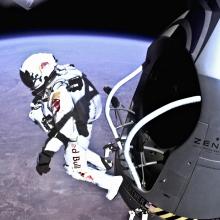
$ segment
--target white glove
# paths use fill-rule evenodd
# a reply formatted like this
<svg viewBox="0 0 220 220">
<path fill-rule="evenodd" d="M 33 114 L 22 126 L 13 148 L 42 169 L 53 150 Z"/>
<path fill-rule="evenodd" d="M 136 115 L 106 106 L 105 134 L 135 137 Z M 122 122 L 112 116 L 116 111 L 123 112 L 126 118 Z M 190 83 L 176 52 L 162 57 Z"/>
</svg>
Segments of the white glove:
<svg viewBox="0 0 220 220">
<path fill-rule="evenodd" d="M 38 109 L 34 109 L 30 111 L 29 116 L 30 119 L 37 124 L 47 133 L 50 131 L 51 127 L 47 125 L 49 124 L 47 122 L 45 116 L 43 113 L 41 108 L 36 108 Z"/>
<path fill-rule="evenodd" d="M 29 118 L 33 121 L 37 123 L 41 123 L 44 117 L 44 115 L 41 108 L 39 108 L 31 110 L 29 114 Z"/>
</svg>

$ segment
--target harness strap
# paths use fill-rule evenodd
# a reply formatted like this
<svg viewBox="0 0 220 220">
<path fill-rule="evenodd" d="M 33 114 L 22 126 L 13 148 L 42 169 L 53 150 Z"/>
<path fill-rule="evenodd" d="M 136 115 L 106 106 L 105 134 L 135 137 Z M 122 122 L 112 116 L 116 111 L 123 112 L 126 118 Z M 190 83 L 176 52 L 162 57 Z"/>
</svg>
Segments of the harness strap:
<svg viewBox="0 0 220 220">
<path fill-rule="evenodd" d="M 87 127 L 89 116 L 89 110 L 90 100 L 99 93 L 98 92 L 91 82 L 88 80 L 85 74 L 84 73 L 81 79 L 82 80 L 83 79 L 85 83 L 85 93 L 86 95 L 77 101 L 74 106 L 74 109 L 69 112 L 63 116 L 63 117 L 60 121 L 56 123 L 55 127 L 50 131 L 48 135 L 50 138 L 55 136 L 62 128 L 71 117 L 72 117 L 76 120 L 76 124 L 77 130 L 79 134 L 85 136 L 86 138 L 89 134 Z M 90 91 L 90 88 L 92 88 L 92 91 Z"/>
<path fill-rule="evenodd" d="M 59 132 L 56 134 L 56 138 L 59 139 L 64 145 L 66 150 L 69 141 L 71 140 L 68 138 L 63 134 Z"/>
</svg>

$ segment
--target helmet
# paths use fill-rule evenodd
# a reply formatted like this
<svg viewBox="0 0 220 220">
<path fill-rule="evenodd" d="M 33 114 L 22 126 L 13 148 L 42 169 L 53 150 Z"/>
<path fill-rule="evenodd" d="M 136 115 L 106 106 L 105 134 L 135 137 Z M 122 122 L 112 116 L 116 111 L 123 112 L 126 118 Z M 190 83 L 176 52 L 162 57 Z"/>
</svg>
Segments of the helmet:
<svg viewBox="0 0 220 220">
<path fill-rule="evenodd" d="M 52 76 L 52 74 L 54 71 L 56 64 L 57 66 L 57 61 L 53 55 L 54 54 L 46 53 L 38 53 L 32 55 L 25 60 L 20 69 L 20 77 L 24 84 L 32 90 L 35 90 L 40 88 L 46 84 Z"/>
</svg>

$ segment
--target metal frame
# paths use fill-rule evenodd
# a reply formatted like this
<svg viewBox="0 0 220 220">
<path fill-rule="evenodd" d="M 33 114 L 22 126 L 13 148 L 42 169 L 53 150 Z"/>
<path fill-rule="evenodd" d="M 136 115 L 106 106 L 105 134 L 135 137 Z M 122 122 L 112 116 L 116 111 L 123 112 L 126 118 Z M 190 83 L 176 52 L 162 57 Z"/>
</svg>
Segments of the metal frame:
<svg viewBox="0 0 220 220">
<path fill-rule="evenodd" d="M 122 151 L 122 145 L 119 139 L 119 134 L 118 136 L 117 130 L 114 125 L 111 118 L 110 113 L 111 107 L 110 109 L 111 103 L 111 101 L 114 95 L 121 86 L 122 86 L 130 80 L 142 72 L 143 68 L 142 65 L 137 68 L 137 69 L 127 76 L 117 83 L 112 89 L 107 98 L 105 108 L 105 113 L 107 121 L 112 131 L 113 135 L 117 141 L 118 146 Z"/>
<path fill-rule="evenodd" d="M 124 155 L 129 167 L 132 175 L 137 186 L 140 190 L 143 190 L 141 186 L 140 178 L 139 177 L 135 167 L 131 159 L 130 154 L 131 143 L 133 139 L 136 134 L 142 127 L 155 118 L 165 113 L 166 112 L 178 107 L 189 104 L 196 103 L 201 101 L 201 96 L 194 96 L 192 97 L 186 98 L 172 102 L 158 109 L 147 115 L 136 124 L 129 133 L 126 140 L 124 147 Z"/>
<path fill-rule="evenodd" d="M 154 165 L 158 162 L 156 161 L 151 162 L 146 164 L 145 159 L 143 154 L 143 164 L 139 165 L 135 167 L 130 156 L 130 149 L 132 148 L 131 143 L 134 137 L 139 130 L 145 125 L 155 118 L 171 110 L 181 106 L 199 102 L 201 102 L 201 96 L 194 96 L 178 100 L 167 104 L 147 115 L 143 118 L 137 123 L 134 126 L 129 133 L 127 137 L 124 146 L 124 150 L 119 136 L 119 135 L 117 131 L 118 127 L 115 127 L 111 118 L 110 113 L 111 110 L 116 110 L 118 109 L 113 109 L 109 106 L 111 106 L 111 101 L 114 95 L 118 90 L 119 88 L 125 84 L 130 80 L 139 74 L 142 73 L 143 67 L 141 66 L 134 71 L 116 84 L 112 89 L 108 96 L 106 103 L 105 109 L 105 113 L 107 121 L 112 131 L 114 138 L 115 138 L 119 148 L 124 152 L 124 156 L 127 163 L 132 176 L 139 190 L 144 191 L 145 191 L 142 187 L 140 179 L 138 174 L 136 170 L 136 168 L 140 167 L 143 169 L 144 166 Z M 155 148 L 147 146 L 144 146 L 144 149 L 154 151 L 158 153 L 165 154 L 162 150 Z M 123 125 L 119 126 L 122 127 L 126 125 L 121 124 Z M 127 110 L 128 112 L 131 110 Z"/>
</svg>

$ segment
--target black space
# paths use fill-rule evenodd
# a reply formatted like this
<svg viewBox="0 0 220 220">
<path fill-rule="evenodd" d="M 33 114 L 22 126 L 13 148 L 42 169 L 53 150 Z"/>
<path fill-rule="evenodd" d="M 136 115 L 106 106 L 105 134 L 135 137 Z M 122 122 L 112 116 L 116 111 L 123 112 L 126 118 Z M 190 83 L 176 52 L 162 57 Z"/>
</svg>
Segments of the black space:
<svg viewBox="0 0 220 220">
<path fill-rule="evenodd" d="M 0 34 L 15 34 L 24 32 L 41 31 L 55 31 L 59 30 L 70 31 L 101 32 L 120 34 L 131 34 L 150 37 L 157 36 L 172 21 L 188 8 L 188 0 L 146 0 L 141 2 L 133 1 L 120 1 L 124 4 L 118 2 L 110 1 L 91 2 L 70 0 L 61 0 L 57 1 L 53 0 L 49 0 L 28 11 L 18 7 L 5 8 L 1 6 L 0 11 Z"/>
</svg>

